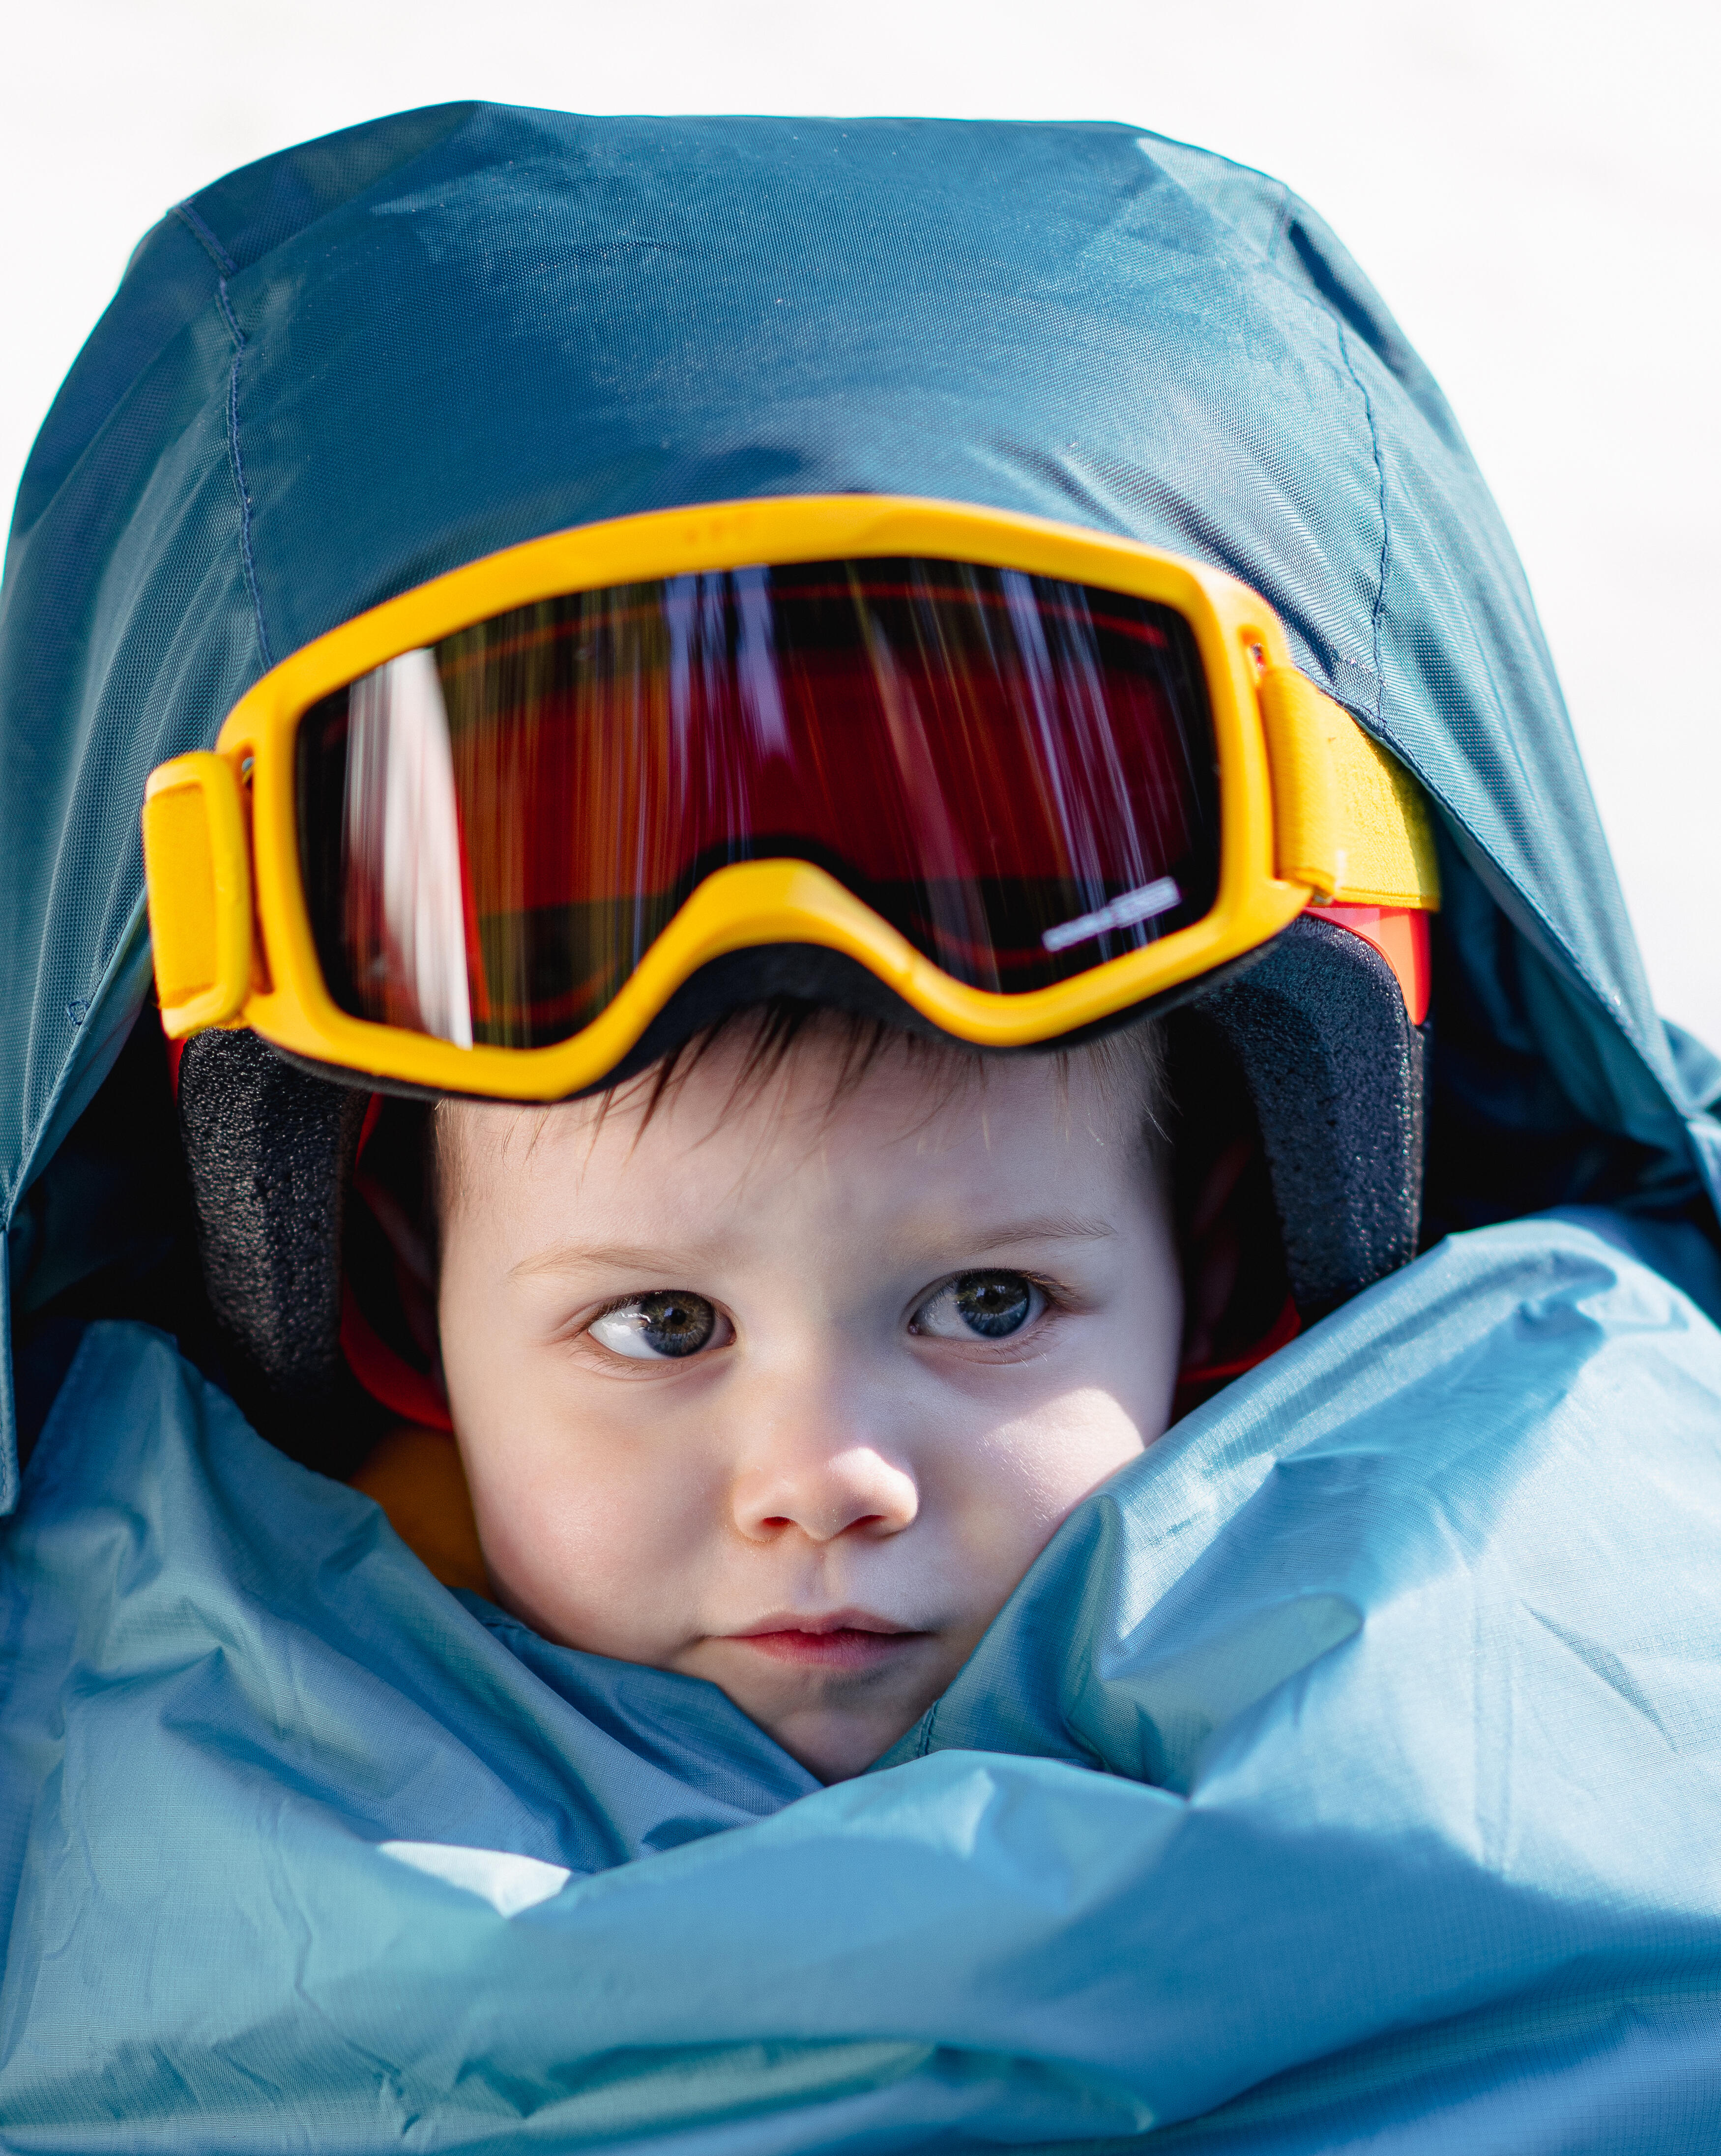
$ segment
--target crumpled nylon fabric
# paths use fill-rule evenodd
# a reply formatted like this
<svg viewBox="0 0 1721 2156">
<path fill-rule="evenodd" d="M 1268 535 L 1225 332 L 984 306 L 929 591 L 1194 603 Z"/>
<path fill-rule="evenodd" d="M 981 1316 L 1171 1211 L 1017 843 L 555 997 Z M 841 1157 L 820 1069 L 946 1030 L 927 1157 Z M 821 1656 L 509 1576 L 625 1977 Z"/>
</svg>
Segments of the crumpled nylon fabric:
<svg viewBox="0 0 1721 2156">
<path fill-rule="evenodd" d="M 0 2004 L 0 2145 L 16 2152 L 600 2148 L 809 2152 L 984 2145 L 1108 2147 L 1158 2127 L 1153 2146 L 1220 2151 L 1709 2149 L 1721 2107 L 1721 1334 L 1605 1214 L 1573 1214 L 1457 1236 L 1365 1295 L 1176 1429 L 1071 1515 L 943 1702 L 866 1777 L 822 1790 L 710 1686 L 545 1645 L 484 1602 L 439 1589 L 367 1501 L 273 1454 L 158 1334 L 131 1324 L 91 1327 L 52 1415 L 8 1540 L 0 1620 L 0 1907 L 16 1897 Z"/>
<path fill-rule="evenodd" d="M 147 234 L 47 419 L 21 488 L 0 589 L 0 1347 L 151 1233 L 161 1163 L 65 1142 L 130 1037 L 149 986 L 136 811 L 152 766 L 201 745 L 267 665 L 362 608 L 496 547 L 595 518 L 742 495 L 861 488 L 975 501 L 1135 536 L 1230 568 L 1280 610 L 1300 664 L 1420 775 L 1440 815 L 1428 1252 L 1190 1416 L 1071 1516 L 943 1701 L 870 1775 L 822 1790 L 712 1689 L 549 1647 L 487 1605 L 440 1589 L 367 1502 L 274 1454 L 162 1334 L 117 1321 L 86 1327 L 18 1491 L 9 1351 L 0 1354 L 0 2150 L 630 2148 L 684 2152 L 1150 2145 L 1255 2152 L 1708 2149 L 1721 2106 L 1721 1279 L 1711 1201 L 1721 1189 L 1721 1063 L 1656 1016 L 1522 572 L 1446 406 L 1357 267 L 1307 206 L 1265 177 L 1128 126 L 581 117 L 461 104 L 398 116 L 270 158 L 207 187 Z"/>
</svg>

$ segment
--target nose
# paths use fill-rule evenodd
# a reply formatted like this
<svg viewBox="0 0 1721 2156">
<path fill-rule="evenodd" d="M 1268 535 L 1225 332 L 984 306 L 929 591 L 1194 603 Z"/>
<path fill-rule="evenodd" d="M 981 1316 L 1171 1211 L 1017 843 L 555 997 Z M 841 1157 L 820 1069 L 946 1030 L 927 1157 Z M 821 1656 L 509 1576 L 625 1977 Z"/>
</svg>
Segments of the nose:
<svg viewBox="0 0 1721 2156">
<path fill-rule="evenodd" d="M 795 1530 L 816 1544 L 830 1543 L 845 1535 L 881 1540 L 901 1532 L 914 1521 L 919 1508 L 919 1492 L 914 1476 L 854 1430 L 819 1431 L 798 1420 L 795 1428 L 764 1432 L 765 1441 L 736 1476 L 731 1491 L 734 1525 L 750 1541 L 768 1542 Z"/>
</svg>

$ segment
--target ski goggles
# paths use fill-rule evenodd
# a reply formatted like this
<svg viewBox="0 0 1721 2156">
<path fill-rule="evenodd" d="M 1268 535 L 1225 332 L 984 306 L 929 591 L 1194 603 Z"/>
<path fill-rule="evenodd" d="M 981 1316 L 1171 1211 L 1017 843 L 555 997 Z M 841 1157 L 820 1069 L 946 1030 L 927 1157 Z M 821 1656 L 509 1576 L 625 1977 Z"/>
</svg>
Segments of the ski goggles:
<svg viewBox="0 0 1721 2156">
<path fill-rule="evenodd" d="M 1395 962 L 1408 996 L 1439 886 L 1427 810 L 1415 782 L 1292 664 L 1282 626 L 1257 595 L 1224 572 L 1129 542 L 983 509 L 885 496 L 798 497 L 641 515 L 528 542 L 444 575 L 325 634 L 270 670 L 232 711 L 213 750 L 173 758 L 147 781 L 142 834 L 158 996 L 167 1034 L 243 1024 L 292 1054 L 384 1082 L 515 1101 L 566 1098 L 615 1070 L 681 987 L 713 959 L 774 945 L 818 945 L 859 963 L 921 1018 L 958 1040 L 997 1050 L 1051 1042 L 1169 996 L 1247 956 L 1312 904 L 1366 934 Z"/>
</svg>

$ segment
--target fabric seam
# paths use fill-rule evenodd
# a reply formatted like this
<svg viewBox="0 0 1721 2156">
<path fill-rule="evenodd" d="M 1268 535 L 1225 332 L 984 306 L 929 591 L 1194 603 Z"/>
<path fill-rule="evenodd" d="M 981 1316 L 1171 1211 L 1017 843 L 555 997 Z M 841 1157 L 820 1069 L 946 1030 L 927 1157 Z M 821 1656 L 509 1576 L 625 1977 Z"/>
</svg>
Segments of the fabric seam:
<svg viewBox="0 0 1721 2156">
<path fill-rule="evenodd" d="M 1518 921 L 1512 908 L 1490 890 L 1489 897 L 1514 931 L 1549 960 L 1557 972 L 1563 969 L 1623 1040 L 1686 1132 L 1686 1147 L 1699 1177 L 1721 1214 L 1721 1189 L 1715 1188 L 1695 1137 L 1692 1111 L 1675 1095 L 1657 1070 L 1649 1045 L 1621 1019 L 1621 997 L 1604 987 L 1572 948 L 1534 892 L 1520 887 L 1495 863 L 1496 871 L 1545 940 L 1548 951 Z M 1383 728 L 1385 685 L 1380 663 L 1381 622 L 1390 557 L 1387 479 L 1372 400 L 1352 358 L 1343 323 L 1328 307 L 1305 293 L 1295 294 L 1305 305 L 1324 312 L 1333 322 L 1343 364 L 1363 402 L 1376 468 L 1382 536 L 1377 572 L 1377 593 L 1371 619 L 1371 664 L 1377 684 L 1373 717 Z M 1415 775 L 1444 815 L 1487 860 L 1492 857 L 1468 822 L 1419 772 Z M 1395 754 L 1403 756 L 1396 743 L 1387 743 Z"/>
<path fill-rule="evenodd" d="M 224 275 L 235 275 L 238 265 L 227 252 L 212 229 L 188 200 L 176 205 L 174 212 L 214 262 L 218 270 Z"/>
<path fill-rule="evenodd" d="M 228 280 L 238 266 L 189 202 L 176 205 L 176 213 L 210 257 L 218 269 L 217 305 L 234 346 L 228 392 L 227 431 L 229 465 L 239 501 L 241 559 L 265 669 L 274 664 L 258 583 L 252 542 L 250 505 L 240 448 L 238 398 L 240 367 L 249 342 L 239 324 L 229 297 Z"/>
<path fill-rule="evenodd" d="M 1390 560 L 1390 526 L 1386 472 L 1372 400 L 1354 362 L 1343 323 L 1334 312 L 1331 314 L 1344 367 L 1362 400 L 1368 424 L 1377 477 L 1378 498 L 1382 533 L 1377 569 L 1377 589 L 1371 617 L 1371 666 L 1375 683 L 1374 717 L 1383 724 L 1385 685 L 1381 670 L 1380 651 L 1381 621 Z"/>
<path fill-rule="evenodd" d="M 1283 182 L 1278 182 L 1279 200 L 1271 238 L 1265 256 L 1266 263 L 1277 270 L 1281 246 L 1290 225 L 1292 195 L 1288 184 Z"/>
</svg>

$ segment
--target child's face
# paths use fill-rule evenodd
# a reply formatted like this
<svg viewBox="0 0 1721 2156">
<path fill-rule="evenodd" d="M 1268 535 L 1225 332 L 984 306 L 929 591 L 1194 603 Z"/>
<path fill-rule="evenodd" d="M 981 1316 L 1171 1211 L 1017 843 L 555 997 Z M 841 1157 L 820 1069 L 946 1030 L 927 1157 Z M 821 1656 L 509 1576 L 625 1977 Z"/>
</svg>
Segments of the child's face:
<svg viewBox="0 0 1721 2156">
<path fill-rule="evenodd" d="M 1183 1304 L 1168 1206 L 1134 1101 L 1111 1097 L 1079 1053 L 1063 1086 L 1049 1059 L 999 1061 L 951 1092 L 896 1044 L 833 1106 L 836 1048 L 812 1036 L 762 1088 L 734 1094 L 742 1050 L 717 1045 L 645 1121 L 636 1096 L 529 1111 L 464 1105 L 449 1108 L 439 1320 L 449 1393 L 485 1556 L 499 1598 L 547 1637 L 580 1649 L 709 1679 L 821 1779 L 858 1773 L 906 1732 L 948 1685 L 1027 1568 L 1075 1503 L 1165 1428 L 1179 1356 Z"/>
</svg>

